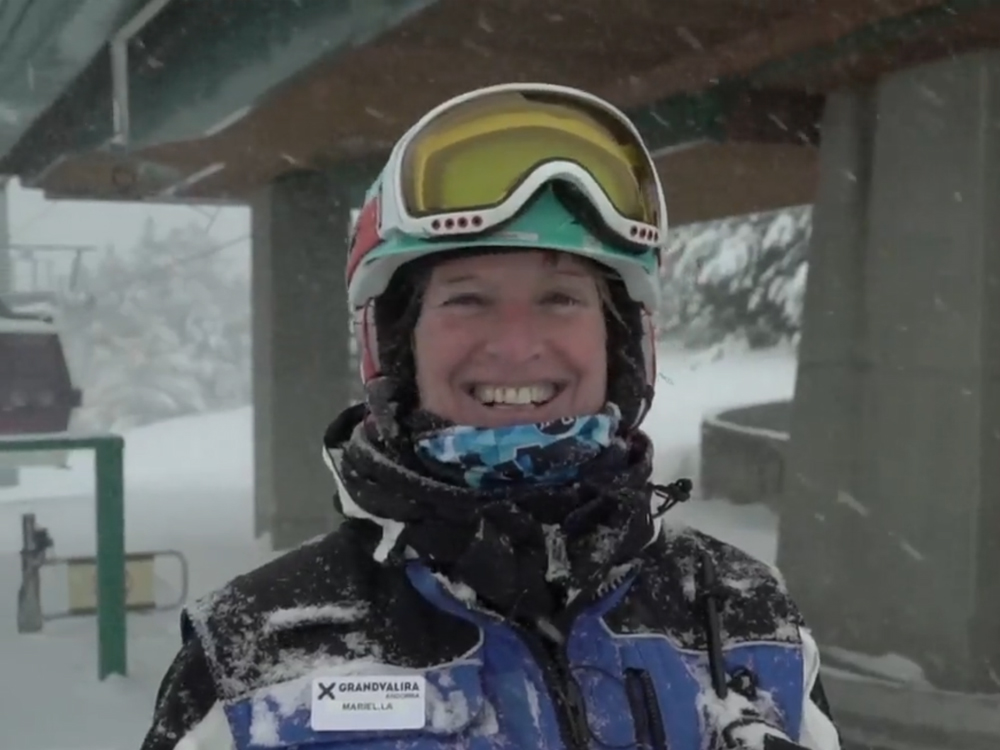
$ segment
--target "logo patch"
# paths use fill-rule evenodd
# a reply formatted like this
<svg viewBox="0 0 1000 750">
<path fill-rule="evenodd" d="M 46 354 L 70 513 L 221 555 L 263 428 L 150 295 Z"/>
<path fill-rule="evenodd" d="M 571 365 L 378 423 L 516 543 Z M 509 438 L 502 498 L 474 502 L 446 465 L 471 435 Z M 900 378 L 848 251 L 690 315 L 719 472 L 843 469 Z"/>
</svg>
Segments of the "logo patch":
<svg viewBox="0 0 1000 750">
<path fill-rule="evenodd" d="M 317 731 L 421 730 L 426 724 L 426 677 L 419 675 L 365 676 L 323 677 L 313 680 L 310 719 L 310 727 Z"/>
</svg>

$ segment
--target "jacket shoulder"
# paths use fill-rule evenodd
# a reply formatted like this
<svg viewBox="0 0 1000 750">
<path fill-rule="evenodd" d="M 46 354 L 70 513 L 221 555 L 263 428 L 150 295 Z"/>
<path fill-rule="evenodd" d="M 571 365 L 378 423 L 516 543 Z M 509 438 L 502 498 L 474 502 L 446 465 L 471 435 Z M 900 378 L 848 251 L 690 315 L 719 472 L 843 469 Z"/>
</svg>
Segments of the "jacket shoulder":
<svg viewBox="0 0 1000 750">
<path fill-rule="evenodd" d="M 205 654 L 220 699 L 235 700 L 266 686 L 301 677 L 321 669 L 361 659 L 407 667 L 427 667 L 459 657 L 473 648 L 480 638 L 477 627 L 432 607 L 411 585 L 403 566 L 378 564 L 371 556 L 379 531 L 366 521 L 349 520 L 327 536 L 303 545 L 235 579 L 187 608 L 181 620 L 186 639 L 196 638 Z"/>
<path fill-rule="evenodd" d="M 666 527 L 661 538 L 647 549 L 642 558 L 640 573 L 618 606 L 606 618 L 610 627 L 621 634 L 663 633 L 686 649 L 705 650 L 708 645 L 704 605 L 706 592 L 701 577 L 702 557 L 707 555 L 716 571 L 716 591 L 723 646 L 756 641 L 799 643 L 802 618 L 779 573 L 774 567 L 732 545 L 689 527 Z"/>
</svg>

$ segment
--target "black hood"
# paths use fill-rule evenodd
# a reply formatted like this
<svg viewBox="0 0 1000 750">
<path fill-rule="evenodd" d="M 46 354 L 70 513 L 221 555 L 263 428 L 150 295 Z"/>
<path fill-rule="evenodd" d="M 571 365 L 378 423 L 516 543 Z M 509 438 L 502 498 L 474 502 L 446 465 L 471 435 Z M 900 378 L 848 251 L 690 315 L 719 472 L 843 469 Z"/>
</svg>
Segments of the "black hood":
<svg viewBox="0 0 1000 750">
<path fill-rule="evenodd" d="M 660 529 L 651 506 L 654 488 L 650 482 L 652 447 L 646 436 L 638 430 L 586 466 L 579 481 L 563 485 L 482 490 L 445 483 L 422 472 L 405 448 L 407 437 L 398 430 L 396 441 L 387 438 L 392 432 L 373 411 L 363 404 L 347 409 L 327 428 L 324 452 L 339 484 L 338 507 L 346 516 L 365 519 L 382 527 L 382 541 L 375 555 L 386 564 L 403 564 L 411 554 L 454 581 L 469 585 L 490 608 L 509 616 L 550 617 L 573 601 L 583 602 L 603 589 L 612 577 L 624 574 Z"/>
</svg>

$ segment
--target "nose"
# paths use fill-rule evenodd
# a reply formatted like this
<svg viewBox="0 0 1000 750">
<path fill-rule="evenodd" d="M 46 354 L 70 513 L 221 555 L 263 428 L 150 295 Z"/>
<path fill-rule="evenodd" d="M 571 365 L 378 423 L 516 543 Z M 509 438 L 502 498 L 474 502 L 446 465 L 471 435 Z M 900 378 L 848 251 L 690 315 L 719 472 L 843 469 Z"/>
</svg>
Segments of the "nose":
<svg viewBox="0 0 1000 750">
<path fill-rule="evenodd" d="M 487 354 L 507 364 L 516 364 L 529 361 L 539 356 L 545 350 L 545 327 L 534 305 L 527 303 L 508 303 L 496 306 L 495 314 L 491 317 L 485 350 Z"/>
</svg>

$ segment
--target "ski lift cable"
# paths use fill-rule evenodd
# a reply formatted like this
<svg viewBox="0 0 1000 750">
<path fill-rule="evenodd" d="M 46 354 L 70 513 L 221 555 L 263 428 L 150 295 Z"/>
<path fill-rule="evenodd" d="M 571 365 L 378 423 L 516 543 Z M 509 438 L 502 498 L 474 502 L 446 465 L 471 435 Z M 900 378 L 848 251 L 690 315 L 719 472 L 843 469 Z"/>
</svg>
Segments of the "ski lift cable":
<svg viewBox="0 0 1000 750">
<path fill-rule="evenodd" d="M 203 231 L 207 234 L 211 229 L 219 217 L 221 213 L 221 208 L 217 208 L 209 219 Z"/>
<path fill-rule="evenodd" d="M 246 234 L 227 241 L 203 251 L 186 256 L 151 272 L 134 277 L 134 281 L 154 281 L 158 278 L 162 280 L 168 278 L 171 270 L 191 262 L 203 260 L 215 255 L 228 248 L 250 239 L 250 235 Z"/>
<path fill-rule="evenodd" d="M 50 202 L 47 206 L 19 226 L 14 228 L 10 232 L 10 236 L 19 235 L 35 224 L 50 213 L 57 208 L 59 204 L 55 202 Z"/>
</svg>

